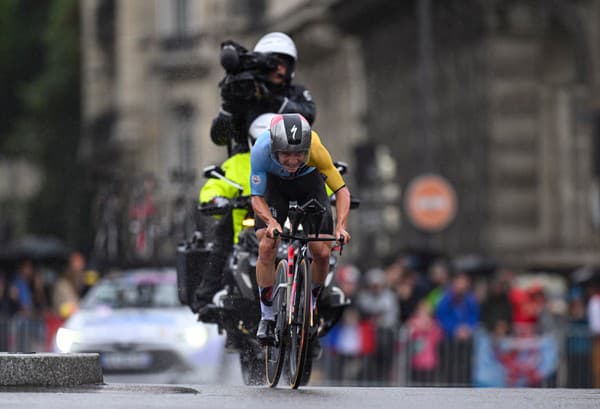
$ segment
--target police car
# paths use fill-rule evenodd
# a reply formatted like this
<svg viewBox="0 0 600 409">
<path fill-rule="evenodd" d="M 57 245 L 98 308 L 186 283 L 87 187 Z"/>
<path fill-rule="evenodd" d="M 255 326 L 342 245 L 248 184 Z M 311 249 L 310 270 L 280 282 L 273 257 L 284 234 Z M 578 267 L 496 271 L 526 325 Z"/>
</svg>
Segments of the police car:
<svg viewBox="0 0 600 409">
<path fill-rule="evenodd" d="M 216 381 L 223 362 L 224 338 L 218 334 L 216 326 L 198 322 L 194 314 L 185 306 L 181 305 L 177 297 L 176 274 L 174 269 L 145 269 L 118 272 L 108 275 L 89 291 L 80 304 L 79 310 L 71 316 L 57 332 L 55 340 L 55 351 L 65 353 L 98 351 L 106 381 L 115 381 L 163 383 L 199 383 Z"/>
</svg>

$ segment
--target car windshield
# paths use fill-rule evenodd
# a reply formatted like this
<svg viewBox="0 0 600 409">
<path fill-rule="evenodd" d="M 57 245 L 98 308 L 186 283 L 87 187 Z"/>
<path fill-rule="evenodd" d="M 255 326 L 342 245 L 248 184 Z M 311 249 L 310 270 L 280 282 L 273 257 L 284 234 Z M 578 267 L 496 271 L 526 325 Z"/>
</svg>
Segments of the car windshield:
<svg viewBox="0 0 600 409">
<path fill-rule="evenodd" d="M 160 273 L 132 273 L 106 278 L 98 283 L 85 298 L 81 307 L 84 309 L 93 309 L 102 306 L 110 307 L 114 309 L 125 308 L 164 308 L 181 307 L 177 297 L 176 279 L 174 274 Z"/>
</svg>

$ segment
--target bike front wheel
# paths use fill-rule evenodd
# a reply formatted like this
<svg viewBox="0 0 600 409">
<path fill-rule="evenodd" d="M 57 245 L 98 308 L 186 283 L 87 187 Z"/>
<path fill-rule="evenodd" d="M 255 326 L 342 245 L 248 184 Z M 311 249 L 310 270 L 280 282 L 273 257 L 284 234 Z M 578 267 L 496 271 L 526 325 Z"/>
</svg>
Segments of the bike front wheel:
<svg viewBox="0 0 600 409">
<path fill-rule="evenodd" d="M 306 259 L 302 258 L 297 266 L 298 270 L 293 285 L 293 299 L 289 300 L 292 307 L 290 310 L 291 317 L 289 330 L 290 336 L 289 369 L 290 386 L 295 389 L 301 385 L 303 380 L 304 369 L 309 359 L 309 342 L 311 323 L 311 284 L 310 267 Z"/>
<path fill-rule="evenodd" d="M 281 260 L 278 264 L 276 270 L 276 278 L 274 286 L 273 308 L 276 316 L 275 338 L 276 338 L 274 345 L 269 345 L 265 346 L 265 370 L 267 383 L 269 387 L 274 387 L 278 384 L 284 364 L 287 341 L 287 330 L 288 326 L 287 319 L 287 271 L 288 265 L 286 260 Z"/>
</svg>

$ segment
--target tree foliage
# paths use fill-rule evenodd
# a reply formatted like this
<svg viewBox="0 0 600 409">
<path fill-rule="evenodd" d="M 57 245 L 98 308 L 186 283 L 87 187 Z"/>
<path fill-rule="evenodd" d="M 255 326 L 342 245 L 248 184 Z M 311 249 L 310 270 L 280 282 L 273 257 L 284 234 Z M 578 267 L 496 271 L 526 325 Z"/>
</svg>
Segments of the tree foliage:
<svg viewBox="0 0 600 409">
<path fill-rule="evenodd" d="M 83 168 L 77 160 L 81 124 L 80 113 L 80 80 L 79 5 L 77 0 L 2 0 L 0 4 L 0 84 L 3 88 L 0 94 L 0 109 L 3 119 L 0 124 L 0 154 L 26 156 L 39 166 L 44 178 L 42 189 L 27 207 L 27 232 L 56 235 L 79 247 L 87 235 L 89 207 L 85 185 Z"/>
</svg>

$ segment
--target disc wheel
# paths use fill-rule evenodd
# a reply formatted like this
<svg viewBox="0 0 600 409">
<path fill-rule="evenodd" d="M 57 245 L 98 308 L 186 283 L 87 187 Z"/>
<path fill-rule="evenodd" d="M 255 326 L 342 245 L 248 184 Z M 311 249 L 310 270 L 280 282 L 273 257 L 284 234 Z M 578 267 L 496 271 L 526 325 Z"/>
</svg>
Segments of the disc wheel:
<svg viewBox="0 0 600 409">
<path fill-rule="evenodd" d="M 298 272 L 295 283 L 296 287 L 294 300 L 290 300 L 290 303 L 294 303 L 294 311 L 292 317 L 289 331 L 290 335 L 289 368 L 289 372 L 290 386 L 295 389 L 299 387 L 302 383 L 305 365 L 310 358 L 309 355 L 310 349 L 309 347 L 311 303 L 311 290 L 310 269 L 306 259 L 302 259 L 298 265 Z"/>
<path fill-rule="evenodd" d="M 269 345 L 265 346 L 265 368 L 266 380 L 269 387 L 275 387 L 278 383 L 281 375 L 285 360 L 285 353 L 287 342 L 287 287 L 284 285 L 287 284 L 287 260 L 281 260 L 278 264 L 276 270 L 276 279 L 274 289 L 273 307 L 276 317 L 275 337 L 276 339 L 274 345 Z"/>
</svg>

